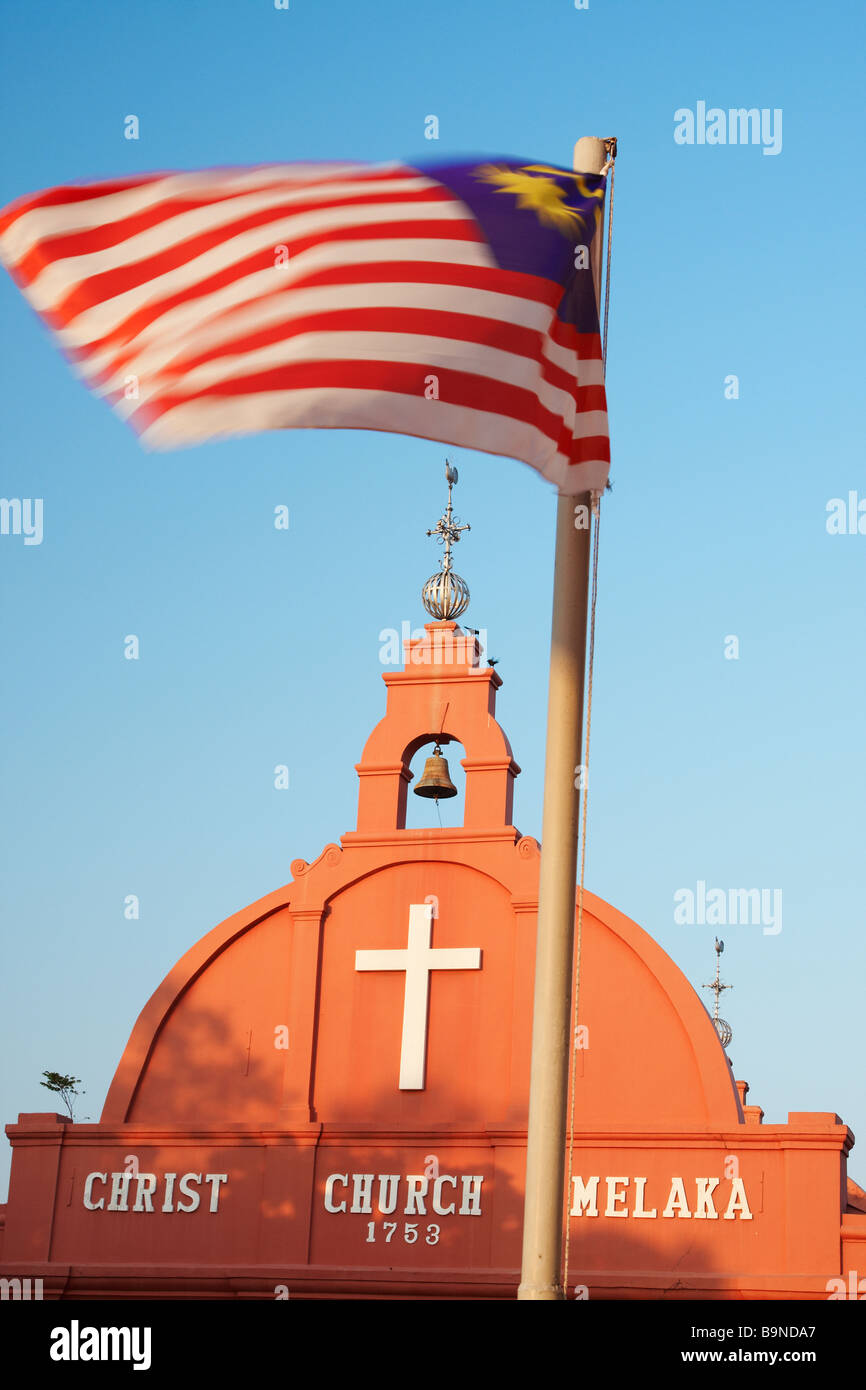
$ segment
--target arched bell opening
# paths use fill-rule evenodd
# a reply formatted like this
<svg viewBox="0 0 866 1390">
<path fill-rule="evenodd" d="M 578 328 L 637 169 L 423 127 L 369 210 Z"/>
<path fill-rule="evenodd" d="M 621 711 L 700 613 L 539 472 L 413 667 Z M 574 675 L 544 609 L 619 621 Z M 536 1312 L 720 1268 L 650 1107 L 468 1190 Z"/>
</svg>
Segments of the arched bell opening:
<svg viewBox="0 0 866 1390">
<path fill-rule="evenodd" d="M 466 757 L 464 746 L 441 736 L 438 742 L 432 738 L 415 750 L 409 763 L 412 779 L 408 788 L 406 812 L 406 829 L 432 829 L 463 826 L 464 821 L 466 777 L 460 760 Z"/>
</svg>

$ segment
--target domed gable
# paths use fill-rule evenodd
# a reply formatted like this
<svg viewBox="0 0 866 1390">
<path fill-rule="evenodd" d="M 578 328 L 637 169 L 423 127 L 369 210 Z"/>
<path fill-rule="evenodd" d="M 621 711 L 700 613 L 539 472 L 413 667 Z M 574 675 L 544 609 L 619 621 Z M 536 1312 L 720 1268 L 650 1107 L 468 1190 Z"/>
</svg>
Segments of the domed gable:
<svg viewBox="0 0 866 1390">
<path fill-rule="evenodd" d="M 202 938 L 178 963 L 149 1001 L 135 1026 L 108 1095 L 101 1122 L 269 1127 L 309 1123 L 426 1127 L 444 1124 L 524 1127 L 527 1114 L 538 849 L 533 840 L 494 846 L 502 863 L 497 871 L 471 863 L 483 846 L 439 842 L 439 854 L 419 844 L 419 858 L 353 866 L 354 853 L 332 846 L 294 882 L 245 909 Z M 677 967 L 640 927 L 589 893 L 584 905 L 575 1121 L 580 1130 L 730 1127 L 743 1119 L 728 1061 L 702 1003 Z M 423 1088 L 399 1088 L 406 969 L 358 970 L 356 952 L 406 950 L 410 905 L 435 900 Z M 438 969 L 436 950 L 480 950 L 479 969 Z"/>
</svg>

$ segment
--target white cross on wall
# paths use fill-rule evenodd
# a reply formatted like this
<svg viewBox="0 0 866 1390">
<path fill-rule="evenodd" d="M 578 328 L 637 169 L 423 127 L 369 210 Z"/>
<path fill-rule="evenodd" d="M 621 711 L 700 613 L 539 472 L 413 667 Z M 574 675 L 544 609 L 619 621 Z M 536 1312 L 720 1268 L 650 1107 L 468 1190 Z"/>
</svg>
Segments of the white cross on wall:
<svg viewBox="0 0 866 1390">
<path fill-rule="evenodd" d="M 360 971 L 406 971 L 405 982 L 399 1089 L 409 1090 L 424 1089 L 430 971 L 437 969 L 480 969 L 481 948 L 431 948 L 433 904 L 410 905 L 408 944 L 406 950 L 356 950 L 355 970 Z"/>
</svg>

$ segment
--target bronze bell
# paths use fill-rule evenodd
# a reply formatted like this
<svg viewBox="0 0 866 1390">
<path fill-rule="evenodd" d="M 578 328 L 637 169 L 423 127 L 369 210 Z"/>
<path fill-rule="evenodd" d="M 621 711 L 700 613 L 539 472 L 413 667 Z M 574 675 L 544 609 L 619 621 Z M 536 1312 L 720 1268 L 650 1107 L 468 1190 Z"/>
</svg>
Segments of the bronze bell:
<svg viewBox="0 0 866 1390">
<path fill-rule="evenodd" d="M 426 759 L 423 775 L 413 790 L 416 795 L 434 800 L 451 798 L 459 793 L 450 778 L 447 760 L 442 754 L 440 746 L 436 744 L 433 755 Z"/>
</svg>

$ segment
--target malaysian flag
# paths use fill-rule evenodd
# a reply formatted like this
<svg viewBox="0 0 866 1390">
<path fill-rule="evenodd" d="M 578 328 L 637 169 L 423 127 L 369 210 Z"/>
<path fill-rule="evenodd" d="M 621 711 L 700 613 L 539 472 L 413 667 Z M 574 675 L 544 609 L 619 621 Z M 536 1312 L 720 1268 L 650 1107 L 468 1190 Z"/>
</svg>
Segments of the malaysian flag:
<svg viewBox="0 0 866 1390">
<path fill-rule="evenodd" d="M 394 431 L 524 460 L 570 495 L 605 486 L 610 460 L 599 323 L 588 248 L 600 222 L 605 179 L 528 161 L 487 157 L 466 162 L 428 164 L 293 164 L 150 175 L 59 187 L 17 200 L 0 215 L 0 258 L 86 384 L 132 425 L 146 448 L 167 449 L 268 428 L 333 427 Z"/>
</svg>

